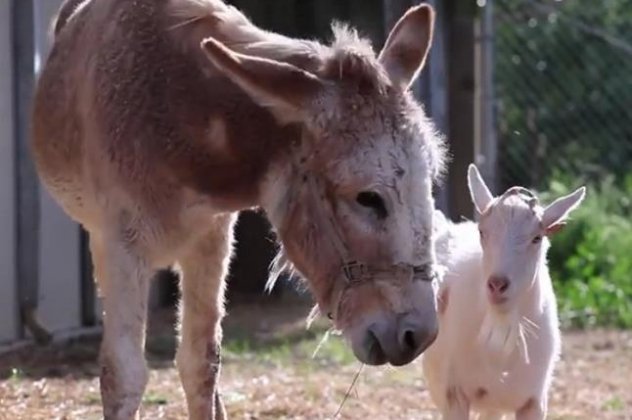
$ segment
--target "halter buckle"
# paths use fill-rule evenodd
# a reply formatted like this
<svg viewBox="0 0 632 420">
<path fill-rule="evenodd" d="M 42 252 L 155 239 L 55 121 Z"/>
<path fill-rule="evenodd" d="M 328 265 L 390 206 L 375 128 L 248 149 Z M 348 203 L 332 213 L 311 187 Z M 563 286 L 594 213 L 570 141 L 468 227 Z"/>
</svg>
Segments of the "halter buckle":
<svg viewBox="0 0 632 420">
<path fill-rule="evenodd" d="M 342 270 L 348 283 L 351 283 L 361 279 L 366 276 L 367 270 L 365 265 L 357 261 L 353 261 L 346 263 L 342 266 Z"/>
<path fill-rule="evenodd" d="M 413 277 L 413 281 L 416 280 L 431 282 L 437 278 L 437 274 L 435 270 L 432 270 L 430 266 L 426 265 L 421 265 L 412 267 Z"/>
</svg>

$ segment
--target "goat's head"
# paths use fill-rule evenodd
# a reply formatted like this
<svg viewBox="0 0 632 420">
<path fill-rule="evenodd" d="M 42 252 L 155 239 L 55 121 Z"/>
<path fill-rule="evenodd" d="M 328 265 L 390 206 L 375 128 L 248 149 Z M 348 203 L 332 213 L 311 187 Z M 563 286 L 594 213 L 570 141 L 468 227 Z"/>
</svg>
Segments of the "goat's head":
<svg viewBox="0 0 632 420">
<path fill-rule="evenodd" d="M 516 303 L 533 284 L 537 276 L 539 267 L 545 263 L 545 256 L 548 246 L 548 237 L 561 229 L 571 211 L 578 207 L 585 195 L 585 188 L 581 187 L 571 194 L 558 199 L 546 207 L 542 207 L 534 194 L 523 187 L 512 187 L 498 197 L 493 197 L 474 164 L 469 166 L 468 185 L 474 205 L 480 215 L 479 224 L 480 239 L 483 252 L 483 271 L 485 283 L 485 292 L 492 306 L 501 312 L 515 308 Z"/>
</svg>

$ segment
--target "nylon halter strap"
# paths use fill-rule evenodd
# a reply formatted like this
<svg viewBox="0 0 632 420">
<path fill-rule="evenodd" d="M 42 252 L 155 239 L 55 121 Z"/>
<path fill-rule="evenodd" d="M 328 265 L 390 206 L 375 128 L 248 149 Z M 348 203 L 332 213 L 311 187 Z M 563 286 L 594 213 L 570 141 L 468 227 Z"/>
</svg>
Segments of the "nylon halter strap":
<svg viewBox="0 0 632 420">
<path fill-rule="evenodd" d="M 370 264 L 354 259 L 344 239 L 343 233 L 334 215 L 333 210 L 329 208 L 325 197 L 319 194 L 317 175 L 310 170 L 302 167 L 306 159 L 301 159 L 296 165 L 297 170 L 306 182 L 312 196 L 318 201 L 323 201 L 314 208 L 319 214 L 319 218 L 323 223 L 320 228 L 324 230 L 332 245 L 340 257 L 341 264 L 340 269 L 342 276 L 336 276 L 331 295 L 329 309 L 327 315 L 331 320 L 337 319 L 343 295 L 349 289 L 369 282 L 384 281 L 396 282 L 401 284 L 419 281 L 432 282 L 435 278 L 435 274 L 428 264 L 424 265 L 415 265 L 406 263 L 382 265 Z"/>
</svg>

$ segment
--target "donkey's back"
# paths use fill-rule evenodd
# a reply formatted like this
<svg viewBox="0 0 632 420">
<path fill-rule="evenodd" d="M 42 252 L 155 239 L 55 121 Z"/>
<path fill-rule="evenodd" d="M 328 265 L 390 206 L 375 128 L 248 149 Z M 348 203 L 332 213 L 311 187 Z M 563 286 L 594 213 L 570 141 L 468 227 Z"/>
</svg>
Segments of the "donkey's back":
<svg viewBox="0 0 632 420">
<path fill-rule="evenodd" d="M 216 196 L 215 204 L 232 208 L 251 204 L 257 184 L 255 180 L 266 168 L 251 157 L 275 153 L 275 137 L 282 136 L 282 130 L 265 110 L 255 105 L 249 97 L 210 66 L 198 44 L 187 42 L 192 33 L 179 28 L 172 12 L 172 1 L 164 0 L 83 0 L 69 0 L 62 6 L 55 27 L 55 41 L 38 85 L 33 118 L 33 149 L 38 168 L 44 182 L 68 213 L 82 224 L 97 225 L 96 219 L 103 217 L 104 203 L 99 201 L 100 196 L 116 196 L 121 200 L 131 200 L 145 212 L 178 210 L 168 208 L 178 194 Z M 244 161 L 243 165 L 224 170 L 227 150 L 214 150 L 207 140 L 209 136 L 222 137 L 222 128 L 232 131 L 229 135 L 242 139 L 230 152 L 232 161 Z M 216 115 L 226 126 L 213 129 L 208 115 Z M 226 6 L 219 2 L 203 2 L 206 8 Z M 231 197 L 233 190 L 243 190 L 241 197 Z M 204 33 L 213 35 L 213 27 L 206 26 Z M 260 132 L 271 133 L 265 138 L 260 138 Z M 249 125 L 240 124 L 245 118 Z"/>
</svg>

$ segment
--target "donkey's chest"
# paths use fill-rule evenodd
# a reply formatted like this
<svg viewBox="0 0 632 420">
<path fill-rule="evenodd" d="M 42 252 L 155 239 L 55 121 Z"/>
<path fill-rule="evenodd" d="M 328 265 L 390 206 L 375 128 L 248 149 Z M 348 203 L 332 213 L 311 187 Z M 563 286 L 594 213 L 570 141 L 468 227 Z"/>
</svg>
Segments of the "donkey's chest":
<svg viewBox="0 0 632 420">
<path fill-rule="evenodd" d="M 222 205 L 207 197 L 189 196 L 180 201 L 172 214 L 173 218 L 169 220 L 163 220 L 160 238 L 155 243 L 153 254 L 163 265 L 172 263 L 183 255 L 210 232 L 214 229 L 217 218 L 222 215 L 233 212 L 224 210 Z"/>
</svg>

